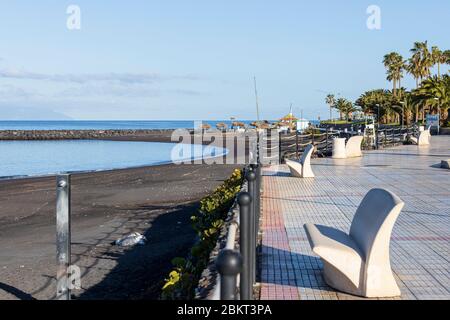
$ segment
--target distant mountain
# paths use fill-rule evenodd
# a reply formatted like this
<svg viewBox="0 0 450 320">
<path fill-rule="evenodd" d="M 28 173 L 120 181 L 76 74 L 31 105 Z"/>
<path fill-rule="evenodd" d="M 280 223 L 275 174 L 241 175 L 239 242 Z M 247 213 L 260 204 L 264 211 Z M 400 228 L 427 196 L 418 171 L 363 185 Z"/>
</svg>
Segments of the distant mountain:
<svg viewBox="0 0 450 320">
<path fill-rule="evenodd" d="M 72 118 L 62 113 L 57 112 L 50 109 L 43 108 L 39 107 L 0 107 L 0 120 L 72 120 Z"/>
</svg>

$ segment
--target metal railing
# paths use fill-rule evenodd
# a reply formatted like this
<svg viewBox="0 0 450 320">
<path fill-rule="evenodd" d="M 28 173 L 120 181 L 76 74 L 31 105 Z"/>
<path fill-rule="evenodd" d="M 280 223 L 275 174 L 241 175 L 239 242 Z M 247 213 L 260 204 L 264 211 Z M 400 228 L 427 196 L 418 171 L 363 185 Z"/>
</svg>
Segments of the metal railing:
<svg viewBox="0 0 450 320">
<path fill-rule="evenodd" d="M 316 155 L 325 157 L 331 154 L 332 146 L 332 139 L 339 137 L 343 134 L 343 132 L 327 129 L 314 129 L 314 132 L 306 134 L 300 134 L 299 132 L 291 133 L 280 133 L 279 140 L 280 142 L 279 147 L 280 163 L 289 158 L 299 158 L 309 144 L 316 146 Z"/>
<path fill-rule="evenodd" d="M 402 144 L 407 141 L 409 137 L 418 135 L 419 129 L 417 126 L 410 126 L 406 127 L 396 126 L 386 126 L 382 127 L 380 126 L 376 131 L 376 140 L 375 147 L 376 149 L 390 147 Z"/>
<path fill-rule="evenodd" d="M 362 148 L 366 150 L 384 148 L 402 144 L 408 140 L 410 136 L 417 136 L 419 131 L 417 126 L 380 126 L 375 129 L 367 129 L 363 130 L 359 128 L 357 130 L 332 130 L 328 128 L 315 128 L 312 133 L 302 134 L 298 132 L 292 133 L 279 133 L 279 163 L 283 163 L 284 159 L 295 158 L 299 158 L 302 154 L 307 146 L 311 144 L 316 147 L 315 154 L 320 157 L 326 157 L 331 155 L 333 142 L 333 138 L 344 138 L 348 139 L 356 135 L 363 135 L 364 137 Z"/>
<path fill-rule="evenodd" d="M 239 222 L 231 224 L 228 230 L 226 247 L 220 252 L 216 262 L 216 266 L 219 273 L 220 285 L 219 293 L 214 295 L 216 298 L 220 295 L 220 300 L 253 300 L 253 288 L 256 283 L 257 267 L 257 255 L 260 213 L 261 165 L 251 165 L 245 168 L 245 176 L 247 183 L 247 191 L 241 192 L 238 197 L 239 211 Z M 235 244 L 236 234 L 239 226 L 239 252 L 235 250 Z"/>
</svg>

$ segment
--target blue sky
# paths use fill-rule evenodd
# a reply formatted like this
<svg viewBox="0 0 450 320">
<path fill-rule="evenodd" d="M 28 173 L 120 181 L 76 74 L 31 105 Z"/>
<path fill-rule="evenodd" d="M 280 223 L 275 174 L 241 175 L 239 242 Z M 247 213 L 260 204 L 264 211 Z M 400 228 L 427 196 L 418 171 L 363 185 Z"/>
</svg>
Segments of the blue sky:
<svg viewBox="0 0 450 320">
<path fill-rule="evenodd" d="M 366 90 L 391 86 L 385 79 L 385 71 L 381 61 L 385 53 L 397 51 L 407 57 L 414 41 L 426 41 L 443 49 L 450 49 L 450 2 L 446 0 L 374 0 L 258 1 L 254 0 L 132 1 L 40 0 L 39 4 L 24 0 L 2 1 L 0 8 L 0 119 L 13 118 L 131 119 L 226 119 L 232 116 L 242 119 L 255 119 L 253 76 L 257 77 L 262 118 L 273 119 L 286 114 L 291 102 L 297 115 L 302 108 L 305 117 L 312 119 L 329 115 L 324 101 L 325 92 L 334 92 L 353 100 Z M 366 8 L 373 3 L 381 8 L 381 30 L 368 30 Z M 68 30 L 66 9 L 73 3 L 81 8 L 81 30 Z M 414 87 L 414 82 L 408 75 L 403 84 Z"/>
</svg>

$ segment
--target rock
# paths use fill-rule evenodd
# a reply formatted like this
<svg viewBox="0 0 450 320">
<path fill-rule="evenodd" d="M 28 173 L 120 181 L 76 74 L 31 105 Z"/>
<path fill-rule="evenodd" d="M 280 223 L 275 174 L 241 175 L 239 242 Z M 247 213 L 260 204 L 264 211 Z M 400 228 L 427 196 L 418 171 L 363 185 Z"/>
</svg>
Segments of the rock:
<svg viewBox="0 0 450 320">
<path fill-rule="evenodd" d="M 124 247 L 138 245 L 145 245 L 146 241 L 147 241 L 146 237 L 137 232 L 134 232 L 130 234 L 115 241 L 115 245 L 116 245 Z"/>
<path fill-rule="evenodd" d="M 446 169 L 450 169 L 450 159 L 446 159 L 448 160 L 442 160 L 441 164 L 441 168 Z"/>
</svg>

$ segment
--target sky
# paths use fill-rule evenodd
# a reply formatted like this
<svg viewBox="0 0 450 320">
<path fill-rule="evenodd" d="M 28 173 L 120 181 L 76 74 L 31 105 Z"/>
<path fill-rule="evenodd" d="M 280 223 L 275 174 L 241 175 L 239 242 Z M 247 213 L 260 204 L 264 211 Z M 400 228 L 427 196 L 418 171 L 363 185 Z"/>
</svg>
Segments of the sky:
<svg viewBox="0 0 450 320">
<path fill-rule="evenodd" d="M 287 113 L 292 102 L 294 114 L 310 119 L 327 118 L 330 110 L 323 100 L 328 92 L 353 100 L 366 90 L 392 87 L 387 81 L 382 61 L 384 54 L 395 50 L 407 58 L 414 41 L 426 41 L 443 49 L 450 49 L 450 0 L 344 0 L 287 1 L 262 0 L 177 0 L 115 0 L 72 0 L 9 1 L 0 0 L 0 119 L 167 120 L 256 119 L 256 113 L 253 77 L 257 78 L 261 119 L 277 119 Z M 367 27 L 367 9 L 371 4 L 380 7 L 381 29 L 373 31 Z M 66 11 L 71 4 L 80 8 L 80 29 L 68 29 L 67 21 L 75 16 Z M 412 89 L 415 81 L 406 75 L 403 85 Z"/>
</svg>

